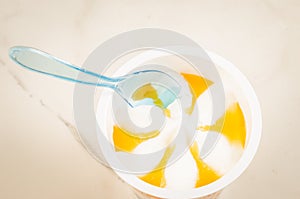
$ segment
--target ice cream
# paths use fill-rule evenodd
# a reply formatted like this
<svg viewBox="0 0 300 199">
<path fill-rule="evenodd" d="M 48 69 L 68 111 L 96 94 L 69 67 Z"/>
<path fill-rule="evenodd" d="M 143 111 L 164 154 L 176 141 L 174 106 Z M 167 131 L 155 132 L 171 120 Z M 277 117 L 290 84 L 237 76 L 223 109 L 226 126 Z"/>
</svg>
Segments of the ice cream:
<svg viewBox="0 0 300 199">
<path fill-rule="evenodd" d="M 196 74 L 182 72 L 181 75 L 188 84 L 192 95 L 193 96 L 189 107 L 184 114 L 192 114 L 197 102 L 200 115 L 200 119 L 198 127 L 195 131 L 195 139 L 190 148 L 179 160 L 165 168 L 176 146 L 167 147 L 161 161 L 157 163 L 153 170 L 143 175 L 135 175 L 138 179 L 154 186 L 169 189 L 177 190 L 198 188 L 209 184 L 221 178 L 225 173 L 229 171 L 242 155 L 245 144 L 246 136 L 246 124 L 242 109 L 239 103 L 234 96 L 234 94 L 229 91 L 225 110 L 216 121 L 212 121 L 212 123 L 208 123 L 207 115 L 211 114 L 209 109 L 201 107 L 201 105 L 211 103 L 207 93 L 210 86 L 214 86 L 212 81 Z M 166 117 L 167 125 L 163 130 L 152 131 L 145 137 L 140 137 L 136 136 L 137 132 L 133 133 L 117 125 L 112 119 L 108 119 L 107 127 L 108 131 L 107 135 L 111 140 L 117 152 L 138 153 L 146 153 L 156 147 L 162 148 L 168 146 L 173 135 L 178 127 L 177 120 L 178 109 L 174 104 L 170 104 L 167 108 L 162 110 Z M 161 108 L 163 107 L 153 84 L 144 85 L 133 94 L 132 99 L 139 100 L 147 99 L 152 100 L 155 105 Z M 200 152 L 203 142 L 202 142 L 208 134 L 219 134 L 219 139 L 214 148 L 203 160 L 200 156 Z"/>
</svg>

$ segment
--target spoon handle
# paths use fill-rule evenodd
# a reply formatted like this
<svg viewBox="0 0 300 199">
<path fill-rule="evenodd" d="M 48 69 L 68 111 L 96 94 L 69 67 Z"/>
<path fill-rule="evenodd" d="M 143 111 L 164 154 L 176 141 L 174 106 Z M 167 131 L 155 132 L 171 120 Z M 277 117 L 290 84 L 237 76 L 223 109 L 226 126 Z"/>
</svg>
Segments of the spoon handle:
<svg viewBox="0 0 300 199">
<path fill-rule="evenodd" d="M 55 57 L 40 50 L 28 47 L 20 46 L 17 46 L 10 48 L 9 53 L 10 58 L 18 64 L 30 70 L 51 76 L 62 79 L 74 82 L 90 85 L 105 87 L 116 89 L 118 82 L 123 78 L 110 78 L 78 67 L 65 61 Z"/>
</svg>

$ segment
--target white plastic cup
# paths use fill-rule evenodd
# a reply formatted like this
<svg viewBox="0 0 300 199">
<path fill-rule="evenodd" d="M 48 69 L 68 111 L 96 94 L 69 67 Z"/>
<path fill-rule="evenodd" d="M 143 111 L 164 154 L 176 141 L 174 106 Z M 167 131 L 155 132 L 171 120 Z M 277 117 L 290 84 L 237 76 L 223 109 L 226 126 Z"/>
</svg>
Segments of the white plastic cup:
<svg viewBox="0 0 300 199">
<path fill-rule="evenodd" d="M 260 141 L 262 126 L 262 122 L 260 106 L 254 90 L 244 75 L 230 62 L 212 52 L 207 52 L 207 53 L 216 66 L 220 68 L 228 74 L 236 83 L 240 88 L 241 92 L 239 93 L 240 97 L 239 103 L 240 103 L 245 117 L 247 128 L 247 133 L 246 144 L 242 156 L 232 169 L 219 179 L 207 185 L 201 187 L 183 191 L 179 191 L 156 187 L 141 180 L 135 175 L 113 170 L 123 181 L 132 186 L 138 199 L 159 199 L 163 198 L 178 199 L 188 199 L 192 198 L 205 199 L 215 199 L 220 195 L 221 191 L 240 176 L 247 168 L 251 162 L 257 150 Z M 95 139 L 98 135 L 79 135 L 80 140 L 88 152 L 97 159 L 93 146 L 98 144 Z M 130 66 L 133 63 L 137 64 L 145 62 L 148 60 L 154 59 L 160 56 L 156 53 L 147 52 L 139 55 L 130 60 L 131 63 L 125 63 Z M 85 140 L 92 141 L 89 143 L 83 141 Z"/>
</svg>

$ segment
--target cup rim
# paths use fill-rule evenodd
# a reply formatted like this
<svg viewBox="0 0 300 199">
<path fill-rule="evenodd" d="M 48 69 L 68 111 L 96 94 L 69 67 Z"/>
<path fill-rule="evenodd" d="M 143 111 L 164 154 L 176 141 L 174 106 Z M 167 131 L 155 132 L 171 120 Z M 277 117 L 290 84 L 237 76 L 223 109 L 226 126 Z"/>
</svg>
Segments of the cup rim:
<svg viewBox="0 0 300 199">
<path fill-rule="evenodd" d="M 232 169 L 219 179 L 207 185 L 198 188 L 194 188 L 187 191 L 185 190 L 173 190 L 157 187 L 153 185 L 147 183 L 140 180 L 134 175 L 120 172 L 121 171 L 114 171 L 120 178 L 133 187 L 138 190 L 147 194 L 162 198 L 189 198 L 202 197 L 217 192 L 221 190 L 230 184 L 240 176 L 247 168 L 256 154 L 261 139 L 262 123 L 261 109 L 256 95 L 253 88 L 248 80 L 233 63 L 229 62 L 229 61 L 213 52 L 205 50 L 208 55 L 213 62 L 214 63 L 227 72 L 239 83 L 242 90 L 248 102 L 250 108 L 252 125 L 248 143 L 241 157 Z M 143 54 L 137 56 L 132 59 L 137 59 L 145 57 Z"/>
</svg>

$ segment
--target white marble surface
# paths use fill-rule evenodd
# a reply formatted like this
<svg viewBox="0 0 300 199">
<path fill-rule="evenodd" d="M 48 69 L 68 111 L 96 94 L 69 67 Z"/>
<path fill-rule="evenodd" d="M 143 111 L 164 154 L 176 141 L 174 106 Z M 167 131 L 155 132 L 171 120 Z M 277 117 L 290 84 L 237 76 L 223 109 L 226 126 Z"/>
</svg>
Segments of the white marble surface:
<svg viewBox="0 0 300 199">
<path fill-rule="evenodd" d="M 79 65 L 83 63 L 88 54 L 102 42 L 114 35 L 125 31 L 142 27 L 154 27 L 171 29 L 189 36 L 204 47 L 221 55 L 234 63 L 249 79 L 256 91 L 261 104 L 263 116 L 263 134 L 259 151 L 248 170 L 222 193 L 220 199 L 266 199 L 299 198 L 300 192 L 298 180 L 300 176 L 299 134 L 300 94 L 299 81 L 300 63 L 300 11 L 300 0 L 257 0 L 191 1 L 168 0 L 160 1 L 132 0 L 106 1 L 86 0 L 46 1 L 30 0 L 0 0 L 0 165 L 0 198 L 15 199 L 55 198 L 60 199 L 106 198 L 110 199 L 133 198 L 131 190 L 106 169 L 89 156 L 75 140 L 64 122 L 58 118 L 72 119 L 72 94 L 73 84 L 38 75 L 21 69 L 8 59 L 8 48 L 15 45 L 27 45 L 42 49 Z"/>
</svg>

